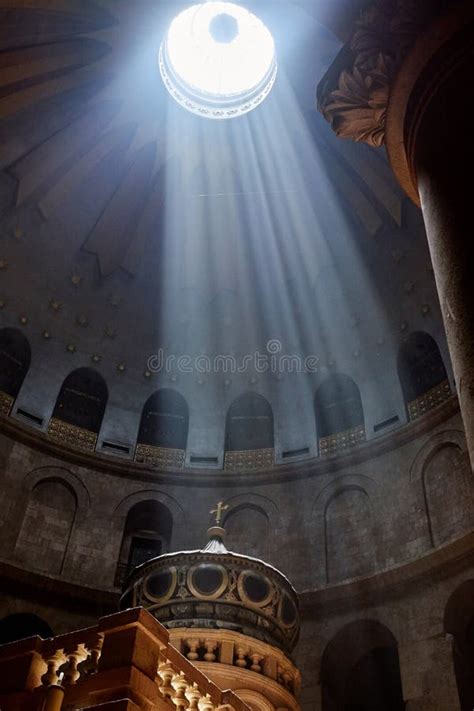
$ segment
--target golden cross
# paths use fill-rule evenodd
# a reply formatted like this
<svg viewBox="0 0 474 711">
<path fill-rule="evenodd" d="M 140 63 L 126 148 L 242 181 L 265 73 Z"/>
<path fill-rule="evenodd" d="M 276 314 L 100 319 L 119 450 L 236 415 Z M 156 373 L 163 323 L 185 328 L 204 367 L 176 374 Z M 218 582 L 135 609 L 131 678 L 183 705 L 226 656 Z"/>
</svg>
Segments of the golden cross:
<svg viewBox="0 0 474 711">
<path fill-rule="evenodd" d="M 230 507 L 228 505 L 224 505 L 224 501 L 219 501 L 216 509 L 210 511 L 211 515 L 216 514 L 216 520 L 215 522 L 217 526 L 221 526 L 220 525 L 222 521 L 222 513 Z"/>
</svg>

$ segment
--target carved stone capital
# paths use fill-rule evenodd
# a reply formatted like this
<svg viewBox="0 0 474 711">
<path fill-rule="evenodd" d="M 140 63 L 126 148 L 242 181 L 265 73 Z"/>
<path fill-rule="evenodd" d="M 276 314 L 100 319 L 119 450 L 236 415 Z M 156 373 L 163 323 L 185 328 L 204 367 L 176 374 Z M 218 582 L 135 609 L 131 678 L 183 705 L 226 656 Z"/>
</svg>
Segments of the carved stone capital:
<svg viewBox="0 0 474 711">
<path fill-rule="evenodd" d="M 318 109 L 330 124 L 337 135 L 377 147 L 384 145 L 387 108 L 392 84 L 401 64 L 423 29 L 440 13 L 446 4 L 445 0 L 377 0 L 362 11 L 354 26 L 350 39 L 342 48 L 318 86 L 317 97 Z"/>
</svg>

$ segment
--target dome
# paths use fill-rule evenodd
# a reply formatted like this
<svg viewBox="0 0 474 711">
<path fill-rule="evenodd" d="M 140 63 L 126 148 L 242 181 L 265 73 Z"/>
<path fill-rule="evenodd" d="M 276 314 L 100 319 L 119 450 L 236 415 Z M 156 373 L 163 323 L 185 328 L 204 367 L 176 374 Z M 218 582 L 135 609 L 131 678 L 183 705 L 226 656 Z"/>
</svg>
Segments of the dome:
<svg viewBox="0 0 474 711">
<path fill-rule="evenodd" d="M 218 525 L 209 529 L 210 540 L 203 550 L 184 551 L 162 555 L 146 562 L 135 569 L 126 581 L 120 608 L 142 606 L 150 612 L 168 629 L 185 628 L 226 629 L 255 638 L 280 649 L 287 654 L 291 653 L 298 639 L 300 623 L 297 594 L 287 578 L 275 568 L 258 559 L 229 551 L 223 541 L 225 530 Z"/>
</svg>

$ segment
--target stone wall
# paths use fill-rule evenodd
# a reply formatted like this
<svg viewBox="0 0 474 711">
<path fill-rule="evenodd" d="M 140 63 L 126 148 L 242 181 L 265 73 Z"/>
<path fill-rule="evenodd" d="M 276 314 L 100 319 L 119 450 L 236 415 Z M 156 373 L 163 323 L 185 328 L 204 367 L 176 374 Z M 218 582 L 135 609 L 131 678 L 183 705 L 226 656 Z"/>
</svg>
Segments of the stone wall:
<svg viewBox="0 0 474 711">
<path fill-rule="evenodd" d="M 99 614 L 114 610 L 120 591 L 114 586 L 128 511 L 140 501 L 157 501 L 169 510 L 172 520 L 170 551 L 204 546 L 211 511 L 219 499 L 227 503 L 228 548 L 263 558 L 286 573 L 302 597 L 304 624 L 297 657 L 303 673 L 303 704 L 305 711 L 320 709 L 321 687 L 317 684 L 322 655 L 331 638 L 351 620 L 375 618 L 387 626 L 397 640 L 406 699 L 425 698 L 428 683 L 435 699 L 447 655 L 442 623 L 446 601 L 465 577 L 473 576 L 467 548 L 461 555 L 456 548 L 472 532 L 474 515 L 473 486 L 459 413 L 454 399 L 393 435 L 361 445 L 348 455 L 313 461 L 309 465 L 252 473 L 192 472 L 164 473 L 87 454 L 74 455 L 36 435 L 12 436 L 12 425 L 0 435 L 0 492 L 1 498 L 0 563 L 5 584 L 0 603 L 0 617 L 17 612 L 32 612 L 46 621 L 56 634 L 93 623 Z M 425 660 L 412 681 L 413 657 Z M 449 569 L 452 560 L 464 566 L 462 572 Z M 447 703 L 428 708 L 454 711 Z M 412 709 L 425 709 L 418 700 Z"/>
</svg>

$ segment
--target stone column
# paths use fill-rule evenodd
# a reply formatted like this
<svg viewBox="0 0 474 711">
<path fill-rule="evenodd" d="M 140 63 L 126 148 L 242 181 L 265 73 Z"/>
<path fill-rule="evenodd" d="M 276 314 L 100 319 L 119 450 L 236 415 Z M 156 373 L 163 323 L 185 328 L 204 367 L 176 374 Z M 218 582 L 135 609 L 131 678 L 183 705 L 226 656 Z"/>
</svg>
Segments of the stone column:
<svg viewBox="0 0 474 711">
<path fill-rule="evenodd" d="M 450 635 L 441 635 L 405 644 L 399 646 L 399 654 L 404 698 L 406 702 L 406 711 L 456 711 L 460 711 L 460 704 L 456 684 L 452 648 L 452 643 Z"/>
<path fill-rule="evenodd" d="M 474 168 L 474 132 L 472 128 L 472 93 L 474 57 L 474 8 L 470 0 L 462 0 L 456 3 L 443 0 L 376 0 L 360 17 L 353 29 L 352 37 L 342 50 L 318 87 L 318 107 L 338 135 L 378 146 L 386 143 L 390 163 L 398 180 L 407 193 L 422 209 L 449 346 L 472 465 L 474 466 L 474 259 L 471 208 L 474 199 L 471 173 Z"/>
</svg>

